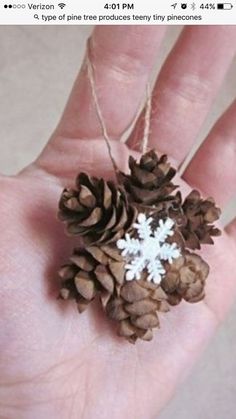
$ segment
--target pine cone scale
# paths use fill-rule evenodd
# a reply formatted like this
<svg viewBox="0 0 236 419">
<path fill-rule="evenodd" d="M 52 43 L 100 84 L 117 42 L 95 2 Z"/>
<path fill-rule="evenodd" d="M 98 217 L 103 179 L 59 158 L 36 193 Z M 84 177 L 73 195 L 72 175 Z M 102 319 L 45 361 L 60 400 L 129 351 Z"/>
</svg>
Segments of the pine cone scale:
<svg viewBox="0 0 236 419">
<path fill-rule="evenodd" d="M 123 257 L 120 253 L 116 247 L 112 246 L 103 245 L 99 247 L 105 254 L 115 261 L 120 262 L 124 262 Z"/>
<path fill-rule="evenodd" d="M 74 280 L 76 288 L 79 293 L 83 298 L 87 300 L 91 300 L 94 298 L 95 294 L 95 285 L 93 280 L 91 280 L 87 272 L 85 272 L 81 271 L 77 273 Z"/>
<path fill-rule="evenodd" d="M 145 299 L 144 300 L 140 300 L 129 304 L 125 304 L 124 307 L 126 312 L 131 315 L 135 315 L 137 312 L 141 315 L 152 313 L 153 311 L 157 310 L 158 303 L 153 300 L 149 300 Z"/>
<path fill-rule="evenodd" d="M 103 288 L 109 292 L 111 294 L 113 293 L 114 289 L 114 281 L 112 275 L 108 272 L 107 268 L 103 265 L 98 265 L 96 269 L 95 268 L 95 273 L 96 277 L 100 284 L 102 284 Z"/>
<path fill-rule="evenodd" d="M 128 216 L 127 211 L 125 206 L 122 206 L 120 215 L 118 216 L 117 214 L 117 218 L 114 225 L 112 230 L 115 232 L 117 232 L 122 229 L 123 229 L 128 220 Z"/>
<path fill-rule="evenodd" d="M 103 205 L 105 209 L 109 209 L 112 205 L 112 192 L 107 182 L 103 181 Z"/>
<path fill-rule="evenodd" d="M 131 303 L 137 301 L 141 300 L 145 298 L 149 295 L 148 290 L 144 289 L 146 288 L 141 287 L 135 282 L 129 282 L 125 284 L 121 291 L 121 295 L 124 300 Z"/>
<path fill-rule="evenodd" d="M 110 271 L 112 275 L 116 280 L 116 282 L 120 285 L 122 285 L 124 282 L 124 268 L 125 262 L 120 262 L 109 260 L 108 264 L 109 268 Z"/>
<path fill-rule="evenodd" d="M 132 336 L 136 334 L 136 327 L 131 324 L 129 320 L 121 320 L 120 325 L 118 331 L 118 333 L 119 335 L 127 338 Z"/>
<path fill-rule="evenodd" d="M 101 220 L 102 216 L 102 209 L 97 207 L 93 209 L 89 216 L 85 219 L 80 221 L 80 225 L 82 228 L 85 227 L 89 227 L 93 226 L 99 222 Z"/>
<path fill-rule="evenodd" d="M 126 312 L 123 305 L 123 301 L 121 298 L 117 298 L 112 300 L 107 304 L 106 309 L 108 316 L 110 319 L 120 321 L 125 319 L 129 317 L 129 313 Z"/>
<path fill-rule="evenodd" d="M 96 201 L 95 197 L 92 193 L 85 185 L 81 185 L 80 187 L 79 194 L 79 202 L 85 207 L 91 209 L 96 205 Z"/>
<path fill-rule="evenodd" d="M 106 265 L 108 261 L 108 257 L 106 255 L 99 247 L 95 246 L 88 246 L 86 249 L 87 253 L 88 253 L 98 262 L 103 265 Z"/>
<path fill-rule="evenodd" d="M 80 255 L 74 255 L 70 257 L 70 262 L 71 262 L 75 265 L 82 270 L 89 272 L 93 271 L 95 264 L 84 255 L 82 254 Z"/>
<path fill-rule="evenodd" d="M 159 321 L 158 317 L 156 313 L 147 313 L 149 314 L 145 314 L 138 317 L 131 317 L 131 323 L 138 328 L 146 330 L 151 329 L 155 327 L 159 327 Z"/>
</svg>

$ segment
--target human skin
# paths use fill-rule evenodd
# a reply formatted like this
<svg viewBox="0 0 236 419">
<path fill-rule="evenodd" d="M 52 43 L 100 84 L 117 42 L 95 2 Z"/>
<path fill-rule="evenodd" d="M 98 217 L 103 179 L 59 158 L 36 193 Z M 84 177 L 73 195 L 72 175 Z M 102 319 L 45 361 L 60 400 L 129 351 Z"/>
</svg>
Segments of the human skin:
<svg viewBox="0 0 236 419">
<path fill-rule="evenodd" d="M 74 303 L 57 300 L 59 285 L 56 271 L 69 257 L 74 241 L 64 235 L 63 225 L 56 219 L 57 205 L 63 186 L 72 185 L 76 174 L 82 170 L 98 176 L 113 177 L 113 171 L 94 106 L 85 63 L 76 81 L 61 121 L 42 153 L 33 163 L 15 176 L 0 176 L 0 273 L 0 419 L 39 419 L 47 417 L 51 419 L 108 419 L 141 419 L 154 418 L 168 402 L 195 362 L 226 315 L 235 298 L 236 290 L 236 221 L 226 228 L 221 237 L 215 240 L 215 246 L 205 246 L 201 252 L 211 269 L 207 283 L 205 300 L 196 304 L 182 303 L 161 317 L 161 329 L 155 331 L 152 342 L 137 342 L 134 346 L 115 335 L 114 325 L 108 321 L 97 302 L 79 316 Z M 186 27 L 162 68 L 153 92 L 153 108 L 149 144 L 159 152 L 167 152 L 178 168 L 190 150 L 225 75 L 235 54 L 236 27 Z M 129 154 L 139 156 L 139 143 L 143 130 L 143 117 L 140 117 L 126 145 L 120 142 L 121 135 L 132 121 L 145 94 L 145 88 L 165 31 L 164 27 L 127 26 L 95 27 L 91 41 L 91 57 L 95 70 L 95 80 L 99 101 L 111 141 L 113 155 L 119 167 L 126 171 Z M 215 125 L 183 175 L 180 187 L 186 192 L 196 186 L 204 196 L 213 195 L 219 205 L 224 206 L 233 195 L 236 182 L 236 103 L 235 101 Z"/>
</svg>

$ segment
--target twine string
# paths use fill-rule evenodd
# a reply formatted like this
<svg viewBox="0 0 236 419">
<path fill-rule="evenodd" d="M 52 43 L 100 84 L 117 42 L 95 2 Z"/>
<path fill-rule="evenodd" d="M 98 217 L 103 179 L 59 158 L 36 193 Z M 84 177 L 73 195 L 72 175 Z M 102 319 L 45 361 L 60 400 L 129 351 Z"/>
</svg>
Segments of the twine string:
<svg viewBox="0 0 236 419">
<path fill-rule="evenodd" d="M 150 86 L 148 82 L 146 89 L 146 104 L 145 108 L 144 125 L 144 130 L 142 142 L 141 141 L 141 146 L 142 154 L 146 153 L 146 152 L 148 148 L 148 143 L 150 131 L 151 112 L 152 108 L 151 103 L 151 97 Z"/>
<path fill-rule="evenodd" d="M 89 37 L 87 44 L 87 66 L 88 76 L 91 88 L 92 95 L 96 112 L 101 128 L 103 137 L 107 147 L 108 153 L 114 169 L 116 176 L 119 172 L 119 169 L 117 165 L 114 157 L 112 153 L 111 141 L 108 134 L 106 126 L 99 103 L 98 98 L 97 91 L 95 83 L 95 71 L 94 66 L 91 59 L 91 50 L 90 45 L 91 41 Z M 146 152 L 148 148 L 148 143 L 150 131 L 151 109 L 151 97 L 150 86 L 148 82 L 146 89 L 146 100 L 144 120 L 144 128 L 143 137 L 140 146 L 142 154 Z"/>
<path fill-rule="evenodd" d="M 103 137 L 106 143 L 108 151 L 109 156 L 111 160 L 115 173 L 118 173 L 119 171 L 118 167 L 112 153 L 111 145 L 111 141 L 108 134 L 105 123 L 100 106 L 99 105 L 98 98 L 96 90 L 94 73 L 94 68 L 90 58 L 90 39 L 88 40 L 87 53 L 87 63 L 88 77 L 90 82 L 92 94 L 97 115 L 99 121 L 101 126 Z"/>
</svg>

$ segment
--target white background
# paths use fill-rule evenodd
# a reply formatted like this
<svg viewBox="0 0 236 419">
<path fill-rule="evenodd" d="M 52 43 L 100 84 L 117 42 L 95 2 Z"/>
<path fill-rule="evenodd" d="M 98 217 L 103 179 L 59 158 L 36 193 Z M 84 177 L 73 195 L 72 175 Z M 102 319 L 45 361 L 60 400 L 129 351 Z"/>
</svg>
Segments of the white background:
<svg viewBox="0 0 236 419">
<path fill-rule="evenodd" d="M 197 0 L 179 1 L 175 9 L 171 6 L 176 1 L 166 0 L 141 0 L 114 2 L 108 2 L 110 9 L 104 9 L 107 0 L 79 0 L 49 1 L 42 0 L 42 2 L 34 0 L 27 2 L 23 0 L 1 0 L 0 9 L 0 24 L 12 24 L 59 25 L 63 25 L 67 24 L 74 25 L 82 24 L 86 25 L 97 24 L 167 24 L 171 25 L 192 24 L 236 24 L 236 4 L 235 0 L 223 2 L 233 5 L 232 10 L 200 9 L 200 5 L 212 4 L 216 5 L 217 1 L 206 2 Z M 29 7 L 29 5 L 40 6 L 51 5 L 55 6 L 54 10 L 34 9 Z M 171 19 L 167 22 L 167 16 L 182 16 L 181 20 Z M 130 10 L 123 6 L 128 4 L 134 4 L 134 10 Z M 189 19 L 190 14 L 192 16 L 201 16 L 201 20 L 197 20 Z M 92 20 L 84 18 L 84 14 L 93 16 L 97 19 Z M 158 16 L 163 16 L 165 20 L 154 20 L 154 14 Z M 185 11 L 181 7 L 181 3 L 187 3 L 188 7 Z M 64 3 L 67 5 L 62 9 L 58 7 L 58 3 Z M 12 4 L 12 8 L 4 8 L 4 4 Z M 126 20 L 116 20 L 114 16 L 117 18 L 126 16 Z M 81 16 L 81 20 L 73 19 L 73 15 L 75 17 Z M 193 11 L 191 5 L 195 4 L 195 10 Z M 147 16 L 150 16 L 150 21 L 147 20 Z M 25 6 L 25 8 L 17 8 L 21 6 Z"/>
</svg>

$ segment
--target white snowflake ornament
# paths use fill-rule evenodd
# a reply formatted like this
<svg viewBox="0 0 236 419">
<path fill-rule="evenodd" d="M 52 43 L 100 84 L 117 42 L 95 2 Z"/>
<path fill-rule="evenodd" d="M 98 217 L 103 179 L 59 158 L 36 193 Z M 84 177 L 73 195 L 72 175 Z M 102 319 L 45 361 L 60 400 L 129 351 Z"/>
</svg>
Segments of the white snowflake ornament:
<svg viewBox="0 0 236 419">
<path fill-rule="evenodd" d="M 133 227 L 137 230 L 138 238 L 133 238 L 127 233 L 124 239 L 117 240 L 117 247 L 122 251 L 122 255 L 126 258 L 128 262 L 125 266 L 126 271 L 126 281 L 135 280 L 133 279 L 140 280 L 142 271 L 146 268 L 149 274 L 147 278 L 148 281 L 152 281 L 159 285 L 165 272 L 164 266 L 161 261 L 167 261 L 171 264 L 174 259 L 178 258 L 181 254 L 176 243 L 167 244 L 166 239 L 174 234 L 173 228 L 174 226 L 174 221 L 168 217 L 164 222 L 161 218 L 159 225 L 153 232 L 151 226 L 153 219 L 152 217 L 147 218 L 145 214 L 141 213 L 137 217 L 138 222 L 133 224 Z"/>
</svg>

